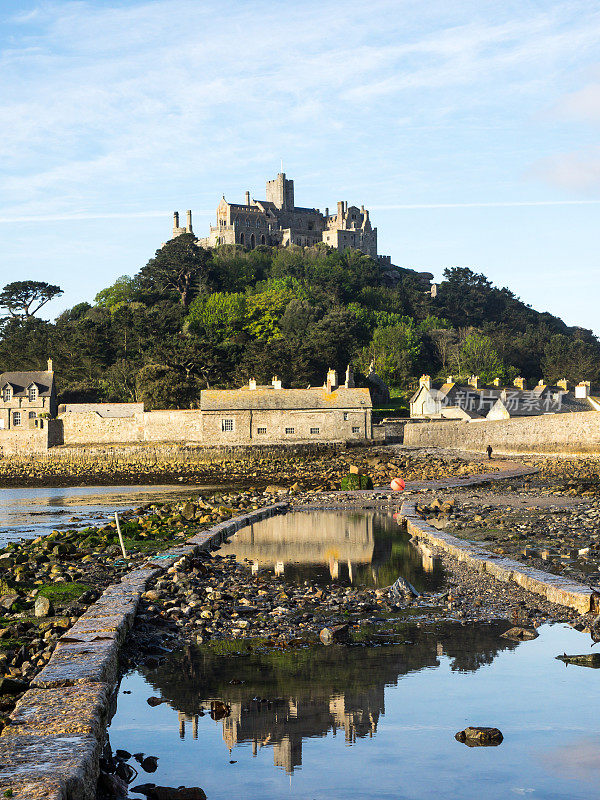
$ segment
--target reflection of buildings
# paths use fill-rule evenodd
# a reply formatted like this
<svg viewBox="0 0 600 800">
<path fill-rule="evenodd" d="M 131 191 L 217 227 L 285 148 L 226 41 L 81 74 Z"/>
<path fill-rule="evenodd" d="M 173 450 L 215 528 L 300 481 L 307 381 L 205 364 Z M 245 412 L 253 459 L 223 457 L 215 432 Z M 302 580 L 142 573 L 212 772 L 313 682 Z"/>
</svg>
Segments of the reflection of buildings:
<svg viewBox="0 0 600 800">
<path fill-rule="evenodd" d="M 303 739 L 322 737 L 342 731 L 346 742 L 351 744 L 375 734 L 385 709 L 385 688 L 398 683 L 404 675 L 440 665 L 440 658 L 449 658 L 451 670 L 472 671 L 491 663 L 500 651 L 516 649 L 520 643 L 499 637 L 508 624 L 498 622 L 478 625 L 462 625 L 458 623 L 439 623 L 429 629 L 406 625 L 406 642 L 377 648 L 318 648 L 295 651 L 246 650 L 234 656 L 223 654 L 208 647 L 187 648 L 172 654 L 164 664 L 146 676 L 153 688 L 178 711 L 179 736 L 197 738 L 199 724 L 219 725 L 226 746 L 231 750 L 237 745 L 250 745 L 254 756 L 265 746 L 272 747 L 274 764 L 291 774 L 302 762 Z M 198 719 L 206 716 L 216 699 L 232 709 L 227 717 L 216 716 L 218 722 Z"/>
<path fill-rule="evenodd" d="M 230 715 L 223 719 L 223 739 L 230 751 L 237 745 L 250 742 L 254 756 L 265 746 L 272 746 L 274 763 L 290 774 L 302 763 L 302 742 L 304 738 L 325 737 L 331 729 L 334 735 L 343 730 L 346 743 L 353 744 L 358 739 L 375 734 L 380 714 L 384 714 L 384 685 L 379 685 L 356 695 L 350 695 L 342 693 L 319 697 L 291 697 L 270 702 L 253 700 L 246 703 L 242 701 L 232 702 Z M 180 738 L 184 738 L 189 731 L 185 723 L 191 723 L 192 738 L 197 739 L 198 727 L 198 715 L 186 715 L 179 711 L 178 717 Z M 202 703 L 205 709 L 210 709 L 210 699 Z"/>
<path fill-rule="evenodd" d="M 347 567 L 349 580 L 352 580 L 356 565 L 371 563 L 375 549 L 374 516 L 369 514 L 346 514 L 319 511 L 315 512 L 301 512 L 278 516 L 263 520 L 238 532 L 229 544 L 225 544 L 219 551 L 219 555 L 235 554 L 238 561 L 246 560 L 252 564 L 254 574 L 262 568 L 272 569 L 278 575 L 284 575 L 286 564 L 321 565 L 327 566 L 331 579 L 340 578 L 340 565 Z"/>
</svg>

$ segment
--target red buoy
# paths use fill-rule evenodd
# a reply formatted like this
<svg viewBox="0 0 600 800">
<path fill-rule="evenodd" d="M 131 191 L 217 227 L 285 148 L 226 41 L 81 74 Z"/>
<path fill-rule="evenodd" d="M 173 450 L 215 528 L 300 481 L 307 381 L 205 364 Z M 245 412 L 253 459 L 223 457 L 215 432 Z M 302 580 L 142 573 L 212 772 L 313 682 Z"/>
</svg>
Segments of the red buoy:
<svg viewBox="0 0 600 800">
<path fill-rule="evenodd" d="M 405 483 L 403 479 L 397 477 L 391 480 L 390 486 L 392 490 L 397 491 L 402 491 L 405 487 Z"/>
</svg>

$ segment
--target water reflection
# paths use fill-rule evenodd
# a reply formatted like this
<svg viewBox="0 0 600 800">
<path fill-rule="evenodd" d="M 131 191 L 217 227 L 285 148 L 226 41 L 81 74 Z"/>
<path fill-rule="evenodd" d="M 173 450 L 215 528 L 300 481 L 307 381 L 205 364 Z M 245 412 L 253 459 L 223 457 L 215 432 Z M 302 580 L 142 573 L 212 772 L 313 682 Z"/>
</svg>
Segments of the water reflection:
<svg viewBox="0 0 600 800">
<path fill-rule="evenodd" d="M 266 569 L 293 582 L 311 581 L 325 584 L 333 580 L 338 583 L 373 586 L 388 586 L 401 574 L 421 591 L 432 590 L 441 585 L 443 578 L 442 568 L 437 560 L 422 553 L 413 546 L 392 515 L 369 512 L 342 512 L 330 511 L 304 512 L 300 511 L 263 520 L 241 530 L 219 550 L 219 555 L 235 555 L 238 561 L 247 563 L 254 574 Z"/>
<path fill-rule="evenodd" d="M 221 645 L 189 647 L 174 655 L 161 667 L 147 676 L 152 686 L 179 714 L 172 724 L 177 726 L 181 738 L 198 736 L 199 718 L 214 712 L 215 700 L 228 705 L 231 712 L 221 720 L 223 740 L 230 752 L 238 745 L 250 745 L 255 756 L 263 747 L 272 747 L 274 764 L 290 774 L 302 764 L 302 748 L 304 740 L 342 733 L 347 745 L 375 734 L 381 717 L 385 714 L 385 692 L 387 687 L 396 685 L 403 675 L 439 666 L 441 656 L 450 657 L 453 671 L 474 671 L 491 662 L 500 651 L 514 649 L 519 644 L 499 637 L 506 628 L 505 622 L 475 626 L 441 624 L 430 630 L 407 624 L 401 627 L 407 637 L 404 644 L 384 647 L 322 648 L 279 650 L 253 650 L 242 644 L 243 651 L 233 655 L 220 652 Z"/>
</svg>

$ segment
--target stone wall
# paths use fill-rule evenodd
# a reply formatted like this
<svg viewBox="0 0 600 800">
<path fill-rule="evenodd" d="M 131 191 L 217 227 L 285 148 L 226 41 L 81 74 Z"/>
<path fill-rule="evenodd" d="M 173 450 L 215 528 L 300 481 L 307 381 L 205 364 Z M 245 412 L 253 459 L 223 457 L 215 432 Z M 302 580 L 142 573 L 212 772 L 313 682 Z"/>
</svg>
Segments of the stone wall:
<svg viewBox="0 0 600 800">
<path fill-rule="evenodd" d="M 46 452 L 48 449 L 48 429 L 27 429 L 18 428 L 7 430 L 0 430 L 0 455 L 4 456 L 13 455 L 37 454 Z"/>
<path fill-rule="evenodd" d="M 515 418 L 508 420 L 477 422 L 444 422 L 412 423 L 404 427 L 404 444 L 409 446 L 426 447 L 430 446 L 450 448 L 484 453 L 487 446 L 491 445 L 495 452 L 510 454 L 549 454 L 572 455 L 600 454 L 600 413 L 592 411 Z"/>
<path fill-rule="evenodd" d="M 60 419 L 63 426 L 63 441 L 65 445 L 137 443 L 146 442 L 178 442 L 211 446 L 229 446 L 308 442 L 360 441 L 371 440 L 371 410 L 344 411 L 335 409 L 298 411 L 288 410 L 228 411 L 171 410 L 136 413 L 133 417 L 123 418 L 100 417 L 96 412 L 63 414 Z M 222 431 L 223 419 L 232 420 L 233 431 Z"/>
</svg>

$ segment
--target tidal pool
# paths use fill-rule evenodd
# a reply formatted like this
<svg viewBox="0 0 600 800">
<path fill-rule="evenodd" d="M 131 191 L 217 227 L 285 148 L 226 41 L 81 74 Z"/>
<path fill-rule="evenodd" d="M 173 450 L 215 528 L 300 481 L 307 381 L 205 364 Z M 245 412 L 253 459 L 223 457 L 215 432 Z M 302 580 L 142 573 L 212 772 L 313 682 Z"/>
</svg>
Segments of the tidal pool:
<svg viewBox="0 0 600 800">
<path fill-rule="evenodd" d="M 422 555 L 409 541 L 409 537 L 399 526 L 394 515 L 365 511 L 298 511 L 268 518 L 242 529 L 218 550 L 218 556 L 234 555 L 239 563 L 245 564 L 254 573 L 262 571 L 273 573 L 288 582 L 299 583 L 307 582 L 323 584 L 331 583 L 370 586 L 390 586 L 400 574 L 409 581 L 420 591 L 433 591 L 443 582 L 443 572 L 439 561 Z"/>
<path fill-rule="evenodd" d="M 170 497 L 179 499 L 197 496 L 198 492 L 221 488 L 216 486 L 199 486 L 189 487 L 143 485 L 131 486 L 114 486 L 39 488 L 0 488 L 0 546 L 19 538 L 33 538 L 48 533 L 52 530 L 67 528 L 71 529 L 92 524 L 101 524 L 119 510 L 158 500 L 166 500 Z"/>
<path fill-rule="evenodd" d="M 121 682 L 117 711 L 109 731 L 111 747 L 159 757 L 156 772 L 146 775 L 134 759 L 129 762 L 141 772 L 130 788 L 130 797 L 144 797 L 132 790 L 139 784 L 201 786 L 210 800 L 288 798 L 324 800 L 355 798 L 497 800 L 515 797 L 580 800 L 597 797 L 600 778 L 600 670 L 565 665 L 554 657 L 559 654 L 589 652 L 590 638 L 565 625 L 542 626 L 537 640 L 516 643 L 499 636 L 506 623 L 406 625 L 404 643 L 382 647 L 340 646 L 279 650 L 254 648 L 246 640 L 187 648 L 171 655 L 158 669 L 128 673 Z M 501 746 L 469 748 L 454 739 L 454 734 L 468 725 L 496 726 L 505 735 Z M 216 700 L 228 705 L 231 713 L 222 718 L 210 708 Z M 166 702 L 152 708 L 146 701 L 152 695 Z"/>
</svg>

